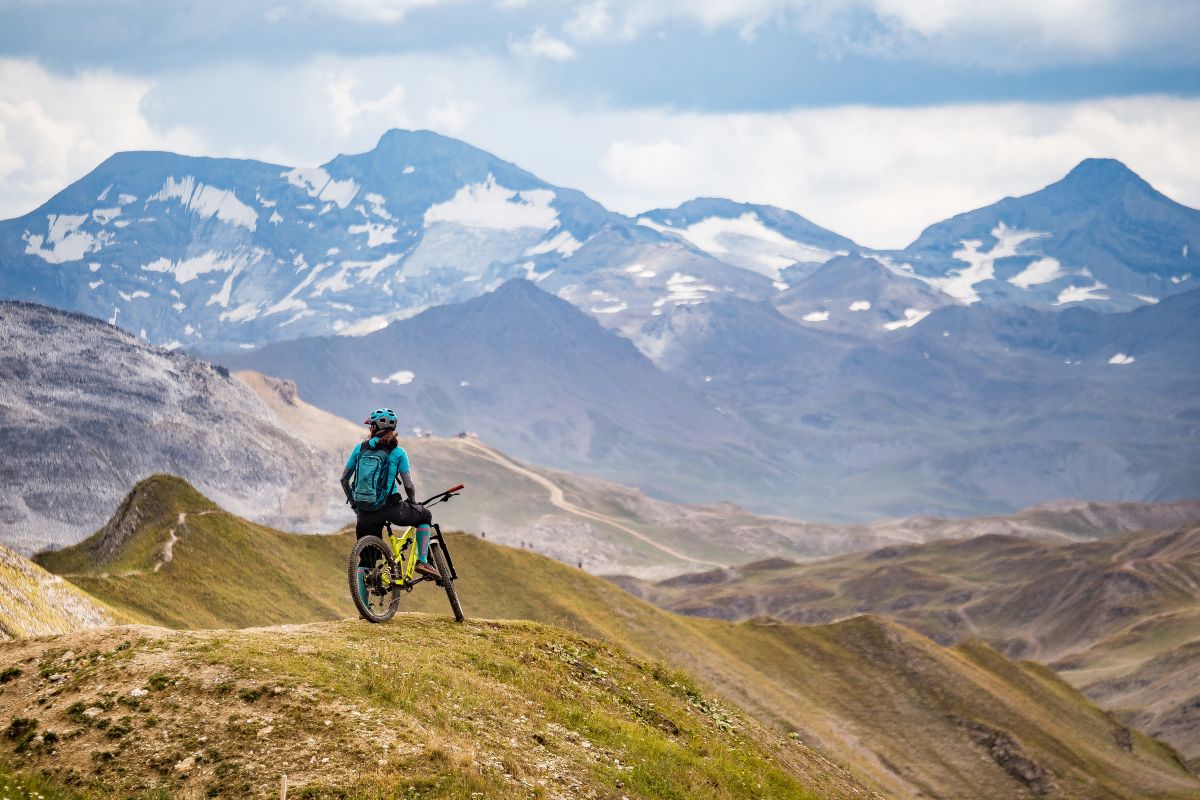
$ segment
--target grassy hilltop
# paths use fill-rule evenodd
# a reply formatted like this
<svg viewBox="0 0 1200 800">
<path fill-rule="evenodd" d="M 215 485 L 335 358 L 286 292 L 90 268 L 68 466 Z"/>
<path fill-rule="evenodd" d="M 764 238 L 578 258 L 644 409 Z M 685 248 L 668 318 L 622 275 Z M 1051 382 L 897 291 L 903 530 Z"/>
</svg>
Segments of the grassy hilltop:
<svg viewBox="0 0 1200 800">
<path fill-rule="evenodd" d="M 565 698 L 579 697 L 584 709 L 572 721 L 545 718 L 584 737 L 592 715 L 618 715 L 618 707 L 589 708 L 593 699 L 620 707 L 629 686 L 661 708 L 692 708 L 724 734 L 723 720 L 734 720 L 742 751 L 774 765 L 786 790 L 839 798 L 867 785 L 891 797 L 1009 798 L 1023 796 L 1158 798 L 1197 796 L 1200 782 L 1180 765 L 1171 750 L 1114 720 L 1042 666 L 1014 663 L 977 641 L 948 649 L 898 626 L 868 617 L 806 628 L 769 621 L 730 622 L 677 616 L 645 603 L 611 584 L 540 555 L 456 534 L 448 539 L 461 579 L 458 586 L 469 620 L 466 626 L 449 625 L 446 597 L 433 586 L 421 586 L 403 599 L 402 610 L 419 612 L 383 626 L 331 621 L 351 616 L 343 569 L 351 535 L 297 536 L 260 528 L 221 511 L 177 478 L 156 477 L 140 484 L 109 525 L 79 546 L 39 557 L 42 564 L 99 598 L 129 620 L 177 628 L 213 628 L 306 623 L 303 628 L 191 633 L 143 632 L 130 648 L 152 660 L 155 648 L 180 654 L 170 674 L 186 675 L 247 665 L 234 681 L 268 670 L 328 691 L 328 700 L 367 714 L 364 702 L 383 708 L 406 696 L 397 688 L 363 701 L 337 677 L 343 671 L 370 673 L 393 670 L 422 676 L 420 664 L 464 676 L 447 697 L 429 694 L 427 702 L 442 710 L 473 696 L 476 710 L 513 703 L 527 719 L 509 726 L 515 746 L 497 752 L 489 745 L 465 757 L 471 765 L 530 745 L 523 726 L 556 705 L 543 693 L 561 690 L 567 669 L 582 671 Z M 696 751 L 671 762 L 691 780 L 693 755 L 718 770 L 717 784 L 740 796 L 759 795 L 719 766 L 729 742 L 702 738 Z M 638 786 L 623 778 L 593 796 L 708 796 L 694 786 Z M 654 691 L 683 692 L 676 700 L 650 698 L 639 681 L 656 670 L 694 674 L 697 684 L 674 677 Z M 51 685 L 23 684 L 18 708 L 0 694 L 5 713 L 28 712 Z M 232 689 L 214 718 L 252 709 Z M 659 738 L 663 728 L 631 711 L 642 734 Z M 538 672 L 541 652 L 553 652 L 554 670 Z M 0 650 L 0 663 L 8 663 L 18 651 L 11 644 Z M 71 640 L 35 645 L 80 650 Z M 556 628 L 524 622 L 480 622 L 474 619 L 533 620 Z M 296 659 L 300 647 L 313 647 L 312 659 Z M 852 779 L 817 752 L 848 768 Z"/>
<path fill-rule="evenodd" d="M 612 646 L 533 623 L 473 622 L 460 626 L 443 619 L 409 615 L 379 629 L 348 621 L 276 628 L 179 633 L 138 626 L 113 628 L 57 640 L 33 640 L 6 647 L 2 657 L 22 670 L 0 696 L 14 763 L 49 774 L 58 788 L 47 797 L 271 797 L 285 773 L 295 796 L 307 798 L 450 797 L 550 797 L 845 798 L 868 796 L 864 788 L 800 743 L 769 731 L 704 695 L 688 677 L 661 665 L 634 660 Z"/>
</svg>

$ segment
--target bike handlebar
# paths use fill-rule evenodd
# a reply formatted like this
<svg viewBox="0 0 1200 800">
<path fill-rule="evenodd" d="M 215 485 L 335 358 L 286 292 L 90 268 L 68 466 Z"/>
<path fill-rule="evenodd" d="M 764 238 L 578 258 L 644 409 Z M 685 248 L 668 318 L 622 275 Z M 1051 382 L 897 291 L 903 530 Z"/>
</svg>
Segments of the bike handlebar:
<svg viewBox="0 0 1200 800">
<path fill-rule="evenodd" d="M 447 501 L 464 488 L 464 483 L 435 494 L 424 501 L 421 505 L 426 506 Z"/>
</svg>

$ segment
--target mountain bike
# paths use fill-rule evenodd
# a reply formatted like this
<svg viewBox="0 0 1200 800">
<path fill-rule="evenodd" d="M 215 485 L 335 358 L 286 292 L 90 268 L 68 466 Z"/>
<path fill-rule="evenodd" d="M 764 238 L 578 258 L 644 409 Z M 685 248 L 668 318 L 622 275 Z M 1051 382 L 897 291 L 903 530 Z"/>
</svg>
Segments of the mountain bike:
<svg viewBox="0 0 1200 800">
<path fill-rule="evenodd" d="M 361 616 L 372 623 L 388 622 L 396 613 L 402 592 L 410 592 L 419 583 L 431 580 L 444 588 L 456 621 L 462 622 L 464 617 L 454 585 L 457 576 L 450 553 L 438 523 L 433 523 L 429 546 L 429 555 L 440 578 L 435 579 L 415 574 L 418 555 L 415 528 L 410 526 L 399 535 L 395 535 L 390 522 L 385 522 L 385 529 L 380 536 L 368 536 L 358 539 L 349 556 L 347 566 L 351 596 Z M 426 507 L 448 501 L 465 487 L 461 484 L 434 495 L 421 504 Z M 365 570 L 360 573 L 360 564 Z"/>
</svg>

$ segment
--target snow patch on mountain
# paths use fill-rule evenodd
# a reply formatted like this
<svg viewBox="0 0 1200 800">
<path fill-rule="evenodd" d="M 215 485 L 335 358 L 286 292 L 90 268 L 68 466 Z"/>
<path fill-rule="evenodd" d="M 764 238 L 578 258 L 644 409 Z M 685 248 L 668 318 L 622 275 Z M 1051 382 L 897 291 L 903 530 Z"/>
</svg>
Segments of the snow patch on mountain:
<svg viewBox="0 0 1200 800">
<path fill-rule="evenodd" d="M 220 290 L 211 296 L 205 304 L 206 306 L 217 305 L 223 308 L 228 308 L 231 297 L 233 280 L 241 270 L 242 264 L 237 263 L 229 273 Z"/>
<path fill-rule="evenodd" d="M 91 214 L 92 218 L 102 225 L 107 224 L 120 215 L 122 211 L 121 206 L 115 207 L 94 209 Z"/>
<path fill-rule="evenodd" d="M 157 259 L 151 263 L 140 266 L 142 271 L 168 273 L 173 273 L 178 284 L 187 283 L 202 274 L 213 272 L 228 272 L 236 266 L 237 260 L 212 251 L 197 256 L 179 261 L 173 261 L 164 257 Z"/>
<path fill-rule="evenodd" d="M 415 375 L 412 371 L 406 370 L 401 370 L 391 374 L 385 378 L 372 377 L 370 381 L 374 384 L 388 384 L 400 386 L 409 384 L 414 380 Z"/>
<path fill-rule="evenodd" d="M 557 195 L 550 189 L 536 189 L 521 191 L 506 188 L 497 182 L 494 176 L 489 174 L 485 182 L 465 185 L 448 201 L 430 206 L 423 215 L 426 228 L 437 222 L 457 223 L 464 226 L 508 230 L 524 228 L 553 229 L 558 223 L 558 214 L 551 204 Z"/>
<path fill-rule="evenodd" d="M 309 168 L 296 168 L 280 174 L 290 184 L 305 191 L 311 197 L 336 204 L 340 209 L 346 209 L 358 192 L 360 188 L 352 178 L 337 182 L 322 167 L 313 167 Z"/>
<path fill-rule="evenodd" d="M 853 312 L 864 311 L 870 310 L 871 306 L 870 301 L 864 300 L 857 300 L 851 302 L 847 309 Z"/>
<path fill-rule="evenodd" d="M 402 253 L 393 253 L 376 260 L 370 261 L 343 261 L 341 265 L 343 269 L 350 269 L 357 270 L 358 283 L 369 283 L 375 280 L 382 271 L 398 263 L 402 257 Z"/>
<path fill-rule="evenodd" d="M 1045 257 L 1034 261 L 1018 274 L 1009 279 L 1010 283 L 1020 288 L 1027 289 L 1031 286 L 1043 284 L 1065 277 L 1067 273 L 1062 268 L 1060 262 L 1055 258 Z"/>
<path fill-rule="evenodd" d="M 38 256 L 49 263 L 62 263 L 81 260 L 86 254 L 97 251 L 112 239 L 108 235 L 102 234 L 98 237 L 78 229 L 88 219 L 88 214 L 76 215 L 53 215 L 47 215 L 48 223 L 47 235 L 43 236 L 25 231 L 22 237 L 26 244 L 25 253 Z"/>
<path fill-rule="evenodd" d="M 710 285 L 700 283 L 697 277 L 684 273 L 676 272 L 668 279 L 666 287 L 668 294 L 656 300 L 653 305 L 657 309 L 669 303 L 676 305 L 693 305 L 705 302 L 707 293 L 715 292 L 716 288 Z"/>
<path fill-rule="evenodd" d="M 634 277 L 646 279 L 656 277 L 657 273 L 649 269 L 646 266 L 636 263 L 626 268 L 625 267 L 625 272 L 632 274 Z"/>
<path fill-rule="evenodd" d="M 926 282 L 968 305 L 981 300 L 974 288 L 976 284 L 995 278 L 995 261 L 1001 258 L 1017 255 L 1019 246 L 1027 241 L 1048 235 L 1040 232 L 1010 229 L 1001 221 L 990 233 L 997 241 L 987 252 L 981 252 L 983 242 L 978 240 L 965 240 L 961 242 L 962 248 L 952 253 L 954 259 L 968 263 L 968 267 L 953 272 L 944 277 L 928 278 Z"/>
<path fill-rule="evenodd" d="M 628 309 L 628 304 L 619 298 L 612 295 L 602 290 L 592 290 L 589 295 L 592 300 L 592 304 L 589 309 L 590 313 L 601 314 L 611 314 L 620 312 Z"/>
<path fill-rule="evenodd" d="M 906 308 L 904 312 L 905 316 L 904 319 L 892 321 L 883 325 L 884 328 L 891 331 L 914 326 L 930 314 L 931 310 L 922 310 L 911 308 Z"/>
<path fill-rule="evenodd" d="M 582 245 L 570 232 L 565 230 L 524 251 L 526 256 L 533 256 L 556 252 L 565 257 L 571 257 Z"/>
<path fill-rule="evenodd" d="M 1108 288 L 1105 284 L 1097 280 L 1093 285 L 1085 287 L 1077 286 L 1073 284 L 1062 290 L 1058 295 L 1054 305 L 1058 306 L 1076 302 L 1083 302 L 1091 300 L 1109 300 L 1109 296 L 1100 292 Z"/>
<path fill-rule="evenodd" d="M 243 322 L 252 320 L 258 317 L 259 308 L 258 304 L 248 302 L 242 304 L 231 310 L 223 312 L 219 315 L 219 319 L 223 321 Z"/>
<path fill-rule="evenodd" d="M 159 191 L 148 198 L 146 202 L 177 200 L 185 208 L 205 219 L 215 216 L 223 222 L 244 227 L 251 231 L 256 230 L 257 220 L 257 212 L 239 200 L 232 190 L 221 189 L 198 182 L 194 176 L 187 176 L 180 180 L 171 175 Z"/>
<path fill-rule="evenodd" d="M 364 195 L 364 199 L 370 206 L 370 213 L 386 221 L 391 221 L 395 219 L 387 210 L 385 206 L 386 200 L 383 196 L 377 193 L 368 193 Z M 365 216 L 366 212 L 361 205 L 356 208 Z"/>
<path fill-rule="evenodd" d="M 390 321 L 386 315 L 373 315 L 360 320 L 354 323 L 347 323 L 340 320 L 334 323 L 333 328 L 338 336 L 364 336 L 387 327 Z"/>
<path fill-rule="evenodd" d="M 763 274 L 775 281 L 779 281 L 782 269 L 796 262 L 811 262 L 824 263 L 839 255 L 847 255 L 848 251 L 832 251 L 796 241 L 765 225 L 755 212 L 747 212 L 735 218 L 715 216 L 709 217 L 679 229 L 643 216 L 637 222 L 658 232 L 678 235 L 699 249 L 727 263 Z"/>
<path fill-rule="evenodd" d="M 806 322 L 824 322 L 829 320 L 830 312 L 826 311 L 816 311 L 814 312 L 810 312 L 802 316 L 802 320 Z"/>
<path fill-rule="evenodd" d="M 1143 294 L 1133 293 L 1132 296 L 1139 300 L 1151 305 L 1159 303 L 1159 298 Z"/>
<path fill-rule="evenodd" d="M 1134 363 L 1136 359 L 1132 356 L 1128 355 L 1124 353 L 1118 352 L 1109 359 L 1108 363 L 1114 365 L 1126 365 Z"/>
<path fill-rule="evenodd" d="M 396 226 L 368 222 L 360 225 L 348 226 L 348 232 L 352 235 L 365 233 L 368 237 L 367 246 L 373 248 L 383 244 L 393 243 L 396 241 L 395 236 L 398 230 Z"/>
</svg>

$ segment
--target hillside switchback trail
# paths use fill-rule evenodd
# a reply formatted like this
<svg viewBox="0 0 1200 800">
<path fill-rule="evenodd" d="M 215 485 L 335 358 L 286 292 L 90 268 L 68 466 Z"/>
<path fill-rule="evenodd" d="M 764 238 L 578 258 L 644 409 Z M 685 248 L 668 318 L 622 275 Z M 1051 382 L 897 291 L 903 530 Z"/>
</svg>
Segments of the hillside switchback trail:
<svg viewBox="0 0 1200 800">
<path fill-rule="evenodd" d="M 548 491 L 550 504 L 564 512 L 616 528 L 638 540 L 674 558 L 691 563 L 711 567 L 723 568 L 729 565 L 696 558 L 664 545 L 613 517 L 575 505 L 566 499 L 561 487 L 546 477 L 524 467 L 480 442 L 472 439 L 453 440 L 465 450 L 471 451 L 533 481 Z"/>
</svg>

